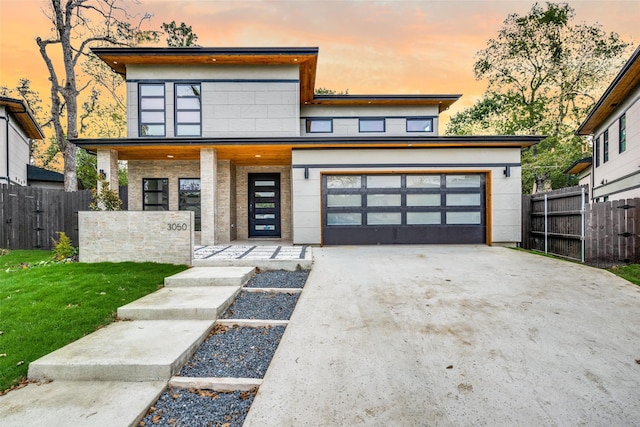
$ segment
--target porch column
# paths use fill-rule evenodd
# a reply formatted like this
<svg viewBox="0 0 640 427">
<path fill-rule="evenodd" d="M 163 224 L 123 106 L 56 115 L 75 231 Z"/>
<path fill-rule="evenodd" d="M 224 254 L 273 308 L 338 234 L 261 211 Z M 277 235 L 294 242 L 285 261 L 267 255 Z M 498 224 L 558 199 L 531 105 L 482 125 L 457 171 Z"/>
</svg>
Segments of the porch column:
<svg viewBox="0 0 640 427">
<path fill-rule="evenodd" d="M 201 245 L 216 245 L 215 229 L 216 221 L 216 205 L 217 183 L 217 154 L 215 149 L 206 149 L 204 148 L 200 150 L 200 168 L 201 190 Z"/>
<path fill-rule="evenodd" d="M 109 188 L 112 190 L 118 191 L 118 151 L 111 149 L 97 149 L 97 168 L 98 172 L 103 171 L 105 175 L 105 179 L 109 184 Z"/>
</svg>

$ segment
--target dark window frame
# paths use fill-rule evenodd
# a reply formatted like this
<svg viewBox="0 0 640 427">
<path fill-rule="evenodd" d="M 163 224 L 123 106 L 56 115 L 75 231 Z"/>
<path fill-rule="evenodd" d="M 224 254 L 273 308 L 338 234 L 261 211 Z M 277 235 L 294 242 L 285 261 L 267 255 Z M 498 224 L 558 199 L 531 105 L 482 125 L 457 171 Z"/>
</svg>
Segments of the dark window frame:
<svg viewBox="0 0 640 427">
<path fill-rule="evenodd" d="M 138 83 L 138 134 L 140 138 L 166 137 L 166 88 L 163 82 L 144 82 Z M 142 113 L 146 111 L 153 112 L 163 111 L 163 122 L 143 122 L 142 117 Z M 162 99 L 163 109 L 143 109 L 142 104 L 143 104 L 142 99 Z M 163 88 L 163 96 L 154 96 L 142 95 L 142 87 L 146 86 L 155 86 Z M 143 127 L 149 125 L 163 125 L 163 130 L 162 134 L 145 134 L 143 131 Z"/>
<path fill-rule="evenodd" d="M 307 118 L 306 121 L 306 133 L 333 133 L 333 118 Z M 330 130 L 326 131 L 321 131 L 315 130 L 315 132 L 312 128 L 312 123 L 314 122 L 329 122 L 330 126 Z"/>
<path fill-rule="evenodd" d="M 202 197 L 201 182 L 201 178 L 197 177 L 189 178 L 182 177 L 178 179 L 178 210 L 183 211 L 191 209 L 186 209 L 187 207 L 196 206 L 200 208 L 198 211 L 194 211 L 194 231 L 201 231 L 201 203 Z M 182 189 L 182 180 L 197 180 L 199 184 L 197 190 L 193 189 Z M 186 193 L 198 193 L 198 202 L 196 203 L 191 202 L 189 203 L 183 202 L 183 198 L 182 196 Z"/>
<path fill-rule="evenodd" d="M 360 133 L 385 133 L 386 131 L 386 119 L 384 118 L 359 118 L 358 122 L 359 132 Z M 364 122 L 382 122 L 382 130 L 363 130 L 362 127 L 362 123 Z"/>
<path fill-rule="evenodd" d="M 174 133 L 176 137 L 202 137 L 202 86 L 200 82 L 181 82 L 174 84 Z M 199 113 L 199 119 L 198 123 L 188 122 L 178 122 L 178 112 L 197 112 Z M 180 109 L 178 106 L 178 98 L 187 99 L 198 99 L 199 109 Z M 178 96 L 178 86 L 191 86 L 189 87 L 197 86 L 199 91 L 198 96 Z M 195 125 L 197 124 L 200 130 L 198 134 L 181 135 L 179 131 L 179 125 Z"/>
<path fill-rule="evenodd" d="M 409 133 L 433 133 L 434 131 L 434 118 L 432 117 L 407 117 L 406 120 L 406 132 Z M 409 130 L 409 123 L 412 122 L 416 122 L 418 121 L 426 121 L 430 122 L 430 129 L 429 131 L 423 130 Z"/>
<path fill-rule="evenodd" d="M 604 131 L 603 138 L 603 164 L 609 161 L 609 131 L 608 129 Z"/>
<path fill-rule="evenodd" d="M 162 207 L 165 209 L 153 209 L 154 210 L 169 211 L 169 178 L 142 178 L 142 205 L 143 211 L 151 211 L 152 209 L 146 209 L 147 206 Z M 167 201 L 164 203 L 145 203 L 145 196 L 150 193 L 161 193 L 167 197 L 162 198 Z M 145 181 L 164 181 L 162 190 L 145 190 Z"/>
<path fill-rule="evenodd" d="M 626 149 L 626 113 L 619 118 L 619 153 L 623 153 Z"/>
<path fill-rule="evenodd" d="M 595 166 L 596 168 L 600 166 L 600 142 L 602 135 L 599 135 L 598 137 L 594 139 L 594 150 Z"/>
</svg>

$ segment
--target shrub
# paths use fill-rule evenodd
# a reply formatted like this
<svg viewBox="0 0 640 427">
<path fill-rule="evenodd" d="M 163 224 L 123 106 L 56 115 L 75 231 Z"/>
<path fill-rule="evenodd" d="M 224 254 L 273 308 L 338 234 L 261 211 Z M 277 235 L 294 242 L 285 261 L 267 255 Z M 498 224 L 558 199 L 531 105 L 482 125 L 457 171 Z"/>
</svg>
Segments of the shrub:
<svg viewBox="0 0 640 427">
<path fill-rule="evenodd" d="M 110 183 L 100 176 L 98 176 L 98 186 L 101 190 L 91 189 L 93 202 L 89 206 L 92 211 L 120 211 L 122 202 L 118 195 L 118 191 L 109 188 Z"/>
<path fill-rule="evenodd" d="M 58 261 L 62 261 L 68 258 L 71 258 L 77 254 L 77 251 L 75 247 L 74 248 L 70 239 L 65 232 L 56 232 L 59 236 L 59 241 L 53 240 L 54 244 L 53 255 L 54 260 Z"/>
</svg>

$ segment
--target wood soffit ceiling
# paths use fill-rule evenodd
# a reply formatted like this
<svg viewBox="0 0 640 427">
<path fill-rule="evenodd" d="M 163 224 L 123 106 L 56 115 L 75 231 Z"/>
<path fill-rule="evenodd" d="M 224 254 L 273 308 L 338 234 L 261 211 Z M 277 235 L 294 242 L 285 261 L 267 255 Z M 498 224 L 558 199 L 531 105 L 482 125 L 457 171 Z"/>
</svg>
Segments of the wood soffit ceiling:
<svg viewBox="0 0 640 427">
<path fill-rule="evenodd" d="M 596 129 L 611 117 L 617 108 L 635 88 L 640 85 L 640 47 L 638 47 L 634 53 L 621 70 L 600 99 L 596 104 L 590 114 L 580 126 L 577 132 L 580 135 L 590 135 L 594 134 Z"/>
<path fill-rule="evenodd" d="M 22 100 L 12 98 L 0 97 L 0 105 L 5 107 L 15 118 L 25 132 L 28 138 L 33 139 L 44 139 L 44 135 L 38 124 L 30 111 L 26 105 Z"/>
</svg>

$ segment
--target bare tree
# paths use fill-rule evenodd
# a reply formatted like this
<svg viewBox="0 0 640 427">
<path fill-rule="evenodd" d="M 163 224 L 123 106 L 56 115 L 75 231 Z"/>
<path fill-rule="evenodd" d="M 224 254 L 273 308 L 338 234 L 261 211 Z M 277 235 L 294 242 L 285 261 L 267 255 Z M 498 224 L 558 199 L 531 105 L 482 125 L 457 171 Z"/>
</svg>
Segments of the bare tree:
<svg viewBox="0 0 640 427">
<path fill-rule="evenodd" d="M 76 162 L 76 146 L 68 141 L 78 137 L 78 95 L 90 85 L 90 81 L 79 87 L 77 67 L 89 55 L 88 48 L 98 45 L 135 45 L 141 41 L 157 39 L 158 35 L 156 31 L 141 31 L 140 25 L 151 17 L 146 13 L 137 26 L 133 26 L 128 22 L 131 17 L 127 12 L 121 0 L 49 0 L 50 9 L 48 17 L 53 25 L 53 32 L 49 38 L 36 37 L 36 43 L 49 72 L 51 104 L 50 114 L 57 144 L 63 156 L 64 162 L 65 191 L 75 191 L 77 187 Z M 61 62 L 54 61 L 52 54 L 61 53 Z M 58 63 L 62 63 L 62 69 L 58 70 Z M 62 122 L 66 116 L 66 123 Z"/>
</svg>

